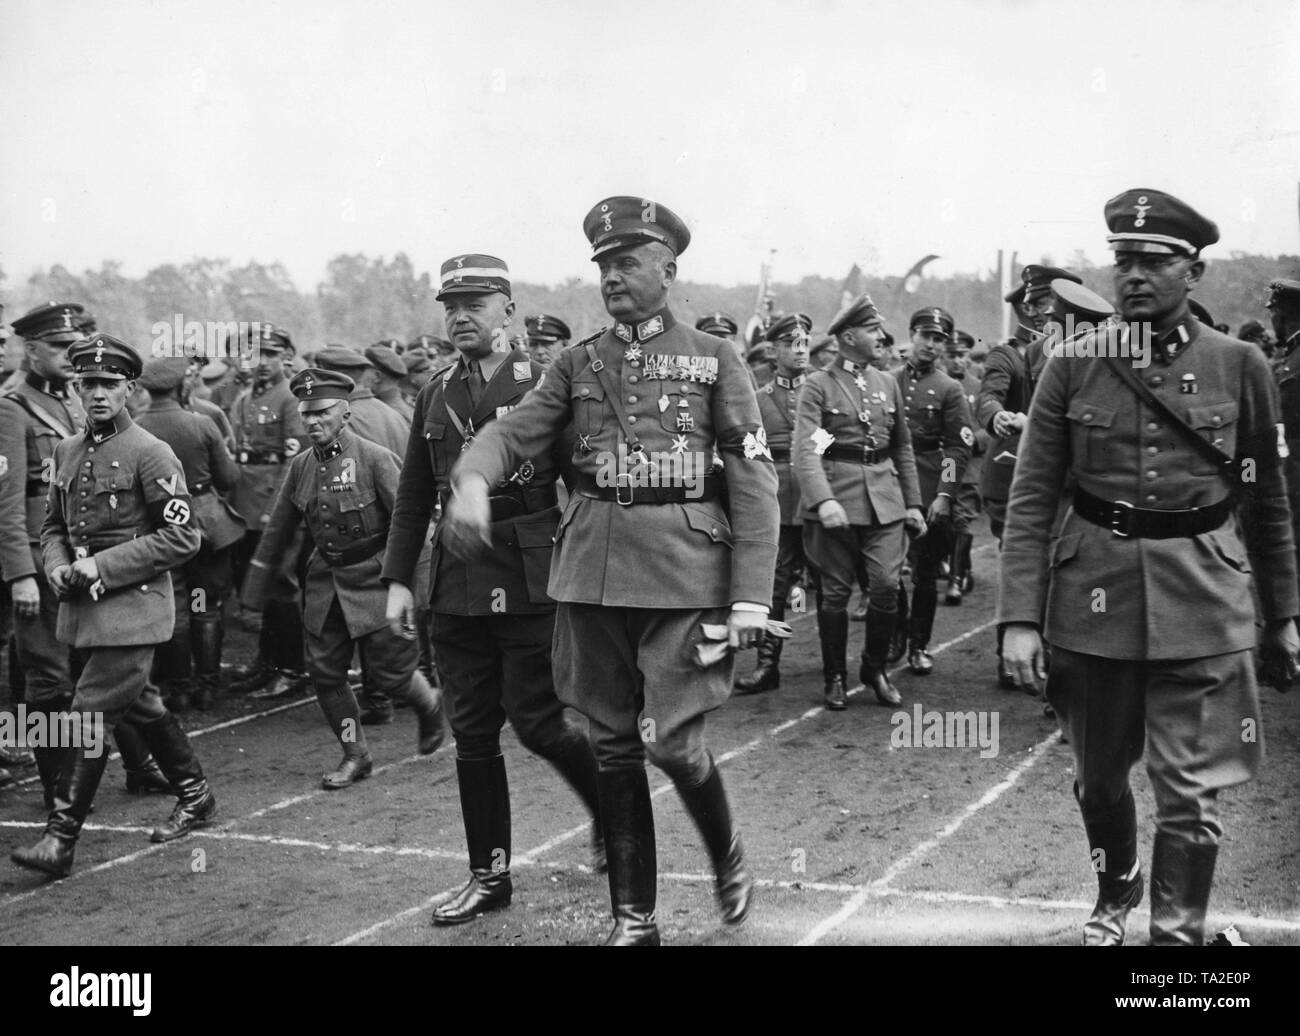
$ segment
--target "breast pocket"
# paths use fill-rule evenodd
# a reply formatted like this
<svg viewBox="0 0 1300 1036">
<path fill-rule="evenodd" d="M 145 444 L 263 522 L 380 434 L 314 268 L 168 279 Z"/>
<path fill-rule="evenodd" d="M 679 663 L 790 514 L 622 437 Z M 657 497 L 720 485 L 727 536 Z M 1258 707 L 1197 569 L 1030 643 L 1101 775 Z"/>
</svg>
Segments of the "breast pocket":
<svg viewBox="0 0 1300 1036">
<path fill-rule="evenodd" d="M 348 540 L 363 538 L 380 531 L 382 523 L 379 517 L 374 489 L 366 490 L 359 489 L 350 493 L 341 493 L 338 505 L 340 536 Z"/>
<path fill-rule="evenodd" d="M 1237 401 L 1223 400 L 1189 407 L 1187 413 L 1188 424 L 1217 449 L 1232 458 L 1236 453 L 1239 407 Z M 1189 472 L 1202 475 L 1218 473 L 1220 466 L 1197 452 L 1190 459 Z"/>
<path fill-rule="evenodd" d="M 447 475 L 454 461 L 454 457 L 450 456 L 449 444 L 446 440 L 446 423 L 426 420 L 424 424 L 422 433 L 427 445 L 431 465 L 434 475 L 439 477 Z"/>
<path fill-rule="evenodd" d="M 703 390 L 698 386 L 690 383 L 665 381 L 661 383 L 661 392 L 659 403 L 661 425 L 664 430 L 676 435 L 693 431 L 697 429 L 703 417 L 704 399 Z"/>
<path fill-rule="evenodd" d="M 575 380 L 571 386 L 571 403 L 574 416 L 575 430 L 578 435 L 587 437 L 600 432 L 605 421 L 605 391 L 598 381 Z"/>
<path fill-rule="evenodd" d="M 132 491 L 135 484 L 135 476 L 129 473 L 119 473 L 114 475 L 97 477 L 94 483 L 95 502 L 94 506 L 95 516 L 102 528 L 136 523 L 134 495 Z"/>
<path fill-rule="evenodd" d="M 1071 402 L 1066 416 L 1071 422 L 1071 442 L 1073 456 L 1082 460 L 1086 466 L 1095 470 L 1109 465 L 1109 445 L 1117 411 L 1112 407 L 1090 401 L 1076 399 Z"/>
</svg>

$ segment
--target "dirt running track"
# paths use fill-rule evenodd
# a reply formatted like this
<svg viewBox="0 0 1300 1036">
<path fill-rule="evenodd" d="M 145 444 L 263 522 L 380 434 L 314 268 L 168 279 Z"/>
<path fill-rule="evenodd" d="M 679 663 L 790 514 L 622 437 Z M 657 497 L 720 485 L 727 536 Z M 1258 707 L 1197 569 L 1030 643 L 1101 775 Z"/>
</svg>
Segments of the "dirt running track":
<svg viewBox="0 0 1300 1036">
<path fill-rule="evenodd" d="M 711 734 L 760 890 L 750 919 L 734 932 L 718 924 L 706 856 L 675 794 L 653 770 L 660 874 L 658 915 L 666 944 L 1076 944 L 1095 891 L 1081 825 L 1071 794 L 1073 760 L 1037 701 L 998 689 L 991 673 L 994 553 L 985 536 L 976 554 L 977 588 L 961 608 L 939 608 L 935 672 L 930 678 L 896 675 L 907 709 L 984 710 L 998 714 L 998 755 L 982 759 L 977 748 L 891 748 L 891 711 L 858 694 L 841 714 L 822 711 L 815 617 L 796 615 L 779 691 L 732 701 L 711 719 Z M 151 847 L 146 830 L 170 808 L 165 799 L 127 796 L 118 763 L 111 764 L 69 880 L 53 883 L 0 863 L 0 944 L 590 944 L 601 940 L 609 927 L 606 881 L 589 870 L 588 835 L 580 805 L 552 771 L 505 736 L 514 817 L 514 902 L 509 910 L 452 930 L 430 927 L 429 909 L 467 877 L 451 741 L 432 757 L 416 757 L 414 718 L 404 710 L 394 725 L 369 733 L 378 766 L 372 778 L 342 792 L 319 791 L 319 775 L 337 762 L 336 750 L 312 700 L 260 712 L 240 699 L 218 712 L 185 716 L 221 805 L 219 825 L 169 846 Z M 1224 796 L 1225 836 L 1211 904 L 1211 931 L 1233 922 L 1249 944 L 1300 944 L 1300 832 L 1293 799 L 1300 775 L 1300 693 L 1286 697 L 1263 691 L 1267 755 L 1261 778 Z M 38 786 L 33 779 L 0 792 L 0 844 L 6 850 L 35 840 L 41 823 Z M 1142 768 L 1135 775 L 1144 864 L 1150 857 L 1152 801 Z M 1146 902 L 1130 925 L 1133 943 L 1145 942 Z"/>
</svg>

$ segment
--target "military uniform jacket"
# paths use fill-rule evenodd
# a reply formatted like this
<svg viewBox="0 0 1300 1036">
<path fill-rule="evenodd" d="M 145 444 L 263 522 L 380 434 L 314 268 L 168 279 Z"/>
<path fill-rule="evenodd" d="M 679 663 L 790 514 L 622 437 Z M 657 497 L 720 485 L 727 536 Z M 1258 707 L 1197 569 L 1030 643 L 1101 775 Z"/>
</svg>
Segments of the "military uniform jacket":
<svg viewBox="0 0 1300 1036">
<path fill-rule="evenodd" d="M 936 367 L 922 373 L 908 364 L 895 373 L 903 392 L 908 423 L 921 493 L 922 506 L 928 508 L 940 491 L 954 495 L 961 484 L 975 442 L 968 405 L 960 384 Z"/>
<path fill-rule="evenodd" d="M 349 400 L 350 411 L 349 428 L 358 435 L 386 448 L 401 457 L 406 449 L 410 424 L 404 421 L 394 409 L 381 401 L 370 392 L 366 390 L 352 394 Z"/>
<path fill-rule="evenodd" d="M 907 508 L 920 508 L 921 497 L 901 386 L 894 375 L 839 357 L 828 368 L 808 374 L 798 400 L 794 447 L 794 472 L 799 486 L 805 519 L 814 519 L 821 503 L 834 499 L 844 508 L 851 525 L 889 524 L 904 519 Z M 874 464 L 855 459 L 823 456 L 823 447 L 832 436 L 834 445 L 881 451 Z"/>
<path fill-rule="evenodd" d="M 418 395 L 415 406 L 416 419 L 409 436 L 382 578 L 416 588 L 421 557 L 434 504 L 449 487 L 452 473 L 466 446 L 466 438 L 480 433 L 517 406 L 543 377 L 544 368 L 516 349 L 504 358 L 483 390 L 477 407 L 471 408 L 463 361 L 459 360 L 429 382 Z M 552 611 L 555 605 L 546 588 L 560 509 L 551 506 L 492 523 L 493 550 L 467 564 L 440 547 L 440 530 L 435 527 L 430 560 L 432 611 L 455 615 L 526 614 Z M 511 486 L 542 495 L 568 467 L 572 438 L 561 435 L 552 447 L 541 446 L 503 476 L 520 475 Z"/>
<path fill-rule="evenodd" d="M 184 564 L 200 550 L 200 534 L 191 519 L 192 506 L 182 467 L 171 447 L 135 424 L 124 409 L 108 430 L 88 431 L 60 442 L 55 450 L 54 480 L 50 486 L 49 509 L 40 534 L 46 574 L 83 556 L 95 557 L 103 590 L 95 599 L 89 589 L 80 589 L 60 602 L 56 633 L 58 640 L 79 648 L 157 644 L 171 639 L 175 618 L 170 570 Z"/>
<path fill-rule="evenodd" d="M 395 391 L 390 395 L 376 398 L 395 411 L 402 420 L 408 433 L 410 427 L 414 420 L 414 407 L 399 391 Z"/>
<path fill-rule="evenodd" d="M 335 441 L 323 450 L 313 447 L 292 459 L 253 559 L 245 588 L 245 602 L 252 608 L 261 607 L 301 524 L 306 526 L 314 546 L 308 562 L 303 611 L 304 627 L 315 636 L 321 634 L 333 600 L 337 596 L 350 636 L 355 639 L 385 628 L 387 592 L 380 580 L 384 551 L 397 493 L 399 462 L 395 454 L 343 428 Z M 344 551 L 366 555 L 352 560 Z"/>
<path fill-rule="evenodd" d="M 778 478 L 778 496 L 781 526 L 802 524 L 798 485 L 793 475 L 792 448 L 798 394 L 807 375 L 788 377 L 778 374 L 768 384 L 757 390 L 757 395 L 761 418 Z"/>
<path fill-rule="evenodd" d="M 975 409 L 975 421 L 988 432 L 990 439 L 980 489 L 982 497 L 998 500 L 1008 499 L 1021 437 L 1019 432 L 1006 436 L 994 435 L 993 421 L 997 413 L 1003 411 L 1028 413 L 1035 383 L 1035 369 L 1040 373 L 1042 360 L 1035 364 L 1035 357 L 1041 357 L 1041 347 L 1031 354 L 1028 346 L 1024 355 L 1014 346 L 1000 343 L 991 349 L 985 361 L 985 369 Z"/>
<path fill-rule="evenodd" d="M 975 441 L 971 449 L 971 456 L 961 480 L 961 485 L 979 487 L 990 439 L 989 434 L 977 421 L 973 421 L 972 426 Z M 959 383 L 968 406 L 970 415 L 975 415 L 982 382 L 968 370 Z"/>
<path fill-rule="evenodd" d="M 259 531 L 285 475 L 285 463 L 300 452 L 305 441 L 305 432 L 297 407 L 297 400 L 289 390 L 287 380 L 283 378 L 261 389 L 249 388 L 236 400 L 232 410 L 232 423 L 236 439 L 235 458 L 240 467 L 240 477 L 231 502 L 252 531 Z"/>
<path fill-rule="evenodd" d="M 54 464 L 54 450 L 59 441 L 82 430 L 85 421 L 78 399 L 65 391 L 54 394 L 45 380 L 28 373 L 0 398 L 0 578 L 7 582 L 37 575 L 41 571 L 40 540 Z"/>
<path fill-rule="evenodd" d="M 479 475 L 492 484 L 526 458 L 543 453 L 572 421 L 576 440 L 572 457 L 578 475 L 611 485 L 627 441 L 606 395 L 604 377 L 618 389 L 627 418 L 654 465 L 645 468 L 686 485 L 688 475 L 712 471 L 714 459 L 722 459 L 729 509 L 717 497 L 697 502 L 623 505 L 577 492 L 571 496 L 558 529 L 548 591 L 558 601 L 620 607 L 702 609 L 744 602 L 767 605 L 771 599 L 778 533 L 777 478 L 765 441 L 754 387 L 733 344 L 683 325 L 666 309 L 634 326 L 619 322 L 592 342 L 603 371 L 596 373 L 583 341 L 562 351 L 537 387 L 516 410 L 484 430 L 461 461 L 461 471 Z"/>
<path fill-rule="evenodd" d="M 1300 348 L 1293 347 L 1273 369 L 1280 395 L 1282 419 L 1284 426 L 1283 433 L 1287 450 L 1285 460 L 1285 474 L 1293 513 L 1300 507 Z"/>
<path fill-rule="evenodd" d="M 1151 539 L 1121 537 L 1070 512 L 1054 542 L 1049 542 L 1066 474 L 1093 496 L 1155 509 L 1178 509 L 1213 504 L 1228 495 L 1228 483 L 1218 470 L 1138 398 L 1101 359 L 1057 355 L 1047 364 L 1034 398 L 1012 486 L 1002 556 L 999 621 L 1040 624 L 1046 607 L 1045 639 L 1069 650 L 1117 659 L 1187 659 L 1252 648 L 1256 642 L 1255 611 L 1251 596 L 1252 570 L 1265 619 L 1284 619 L 1298 614 L 1295 556 L 1276 426 L 1280 417 L 1276 389 L 1261 351 L 1190 320 L 1183 326 L 1189 339 L 1166 364 L 1160 357 L 1139 373 L 1153 392 L 1200 433 L 1254 474 L 1238 513 L 1245 533 L 1245 548 L 1231 519 L 1221 528 L 1189 538 Z"/>
<path fill-rule="evenodd" d="M 184 409 L 174 399 L 153 400 L 149 409 L 138 421 L 139 426 L 171 446 L 182 466 L 192 499 L 194 523 L 202 535 L 204 544 L 216 551 L 242 540 L 246 530 L 243 519 L 226 504 L 223 495 L 235 489 L 240 473 L 224 443 L 218 427 L 205 415 Z"/>
</svg>

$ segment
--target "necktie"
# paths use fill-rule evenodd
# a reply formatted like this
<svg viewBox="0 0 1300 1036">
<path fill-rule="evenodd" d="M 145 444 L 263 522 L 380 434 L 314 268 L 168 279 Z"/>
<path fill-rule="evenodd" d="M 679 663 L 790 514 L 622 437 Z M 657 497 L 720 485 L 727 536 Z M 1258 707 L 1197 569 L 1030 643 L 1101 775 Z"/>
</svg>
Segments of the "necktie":
<svg viewBox="0 0 1300 1036">
<path fill-rule="evenodd" d="M 484 387 L 484 382 L 479 361 L 473 359 L 469 364 L 468 390 L 472 409 L 476 408 L 481 398 Z"/>
</svg>

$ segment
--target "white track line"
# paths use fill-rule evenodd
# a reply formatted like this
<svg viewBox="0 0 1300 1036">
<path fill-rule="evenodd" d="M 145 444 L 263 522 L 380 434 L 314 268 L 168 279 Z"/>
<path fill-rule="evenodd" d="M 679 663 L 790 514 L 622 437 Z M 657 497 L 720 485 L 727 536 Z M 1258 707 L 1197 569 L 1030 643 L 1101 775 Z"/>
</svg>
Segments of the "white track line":
<svg viewBox="0 0 1300 1036">
<path fill-rule="evenodd" d="M 821 921 L 795 945 L 802 946 L 814 945 L 829 933 L 853 916 L 872 896 L 874 892 L 891 887 L 891 883 L 915 863 L 926 856 L 959 830 L 967 820 L 998 799 L 1046 755 L 1046 749 L 1059 741 L 1059 733 L 1054 731 L 1051 735 L 1033 747 L 1026 758 L 1011 771 L 1008 776 L 963 810 L 935 835 L 919 844 L 892 864 L 882 876 L 863 886 L 834 915 Z"/>
</svg>

